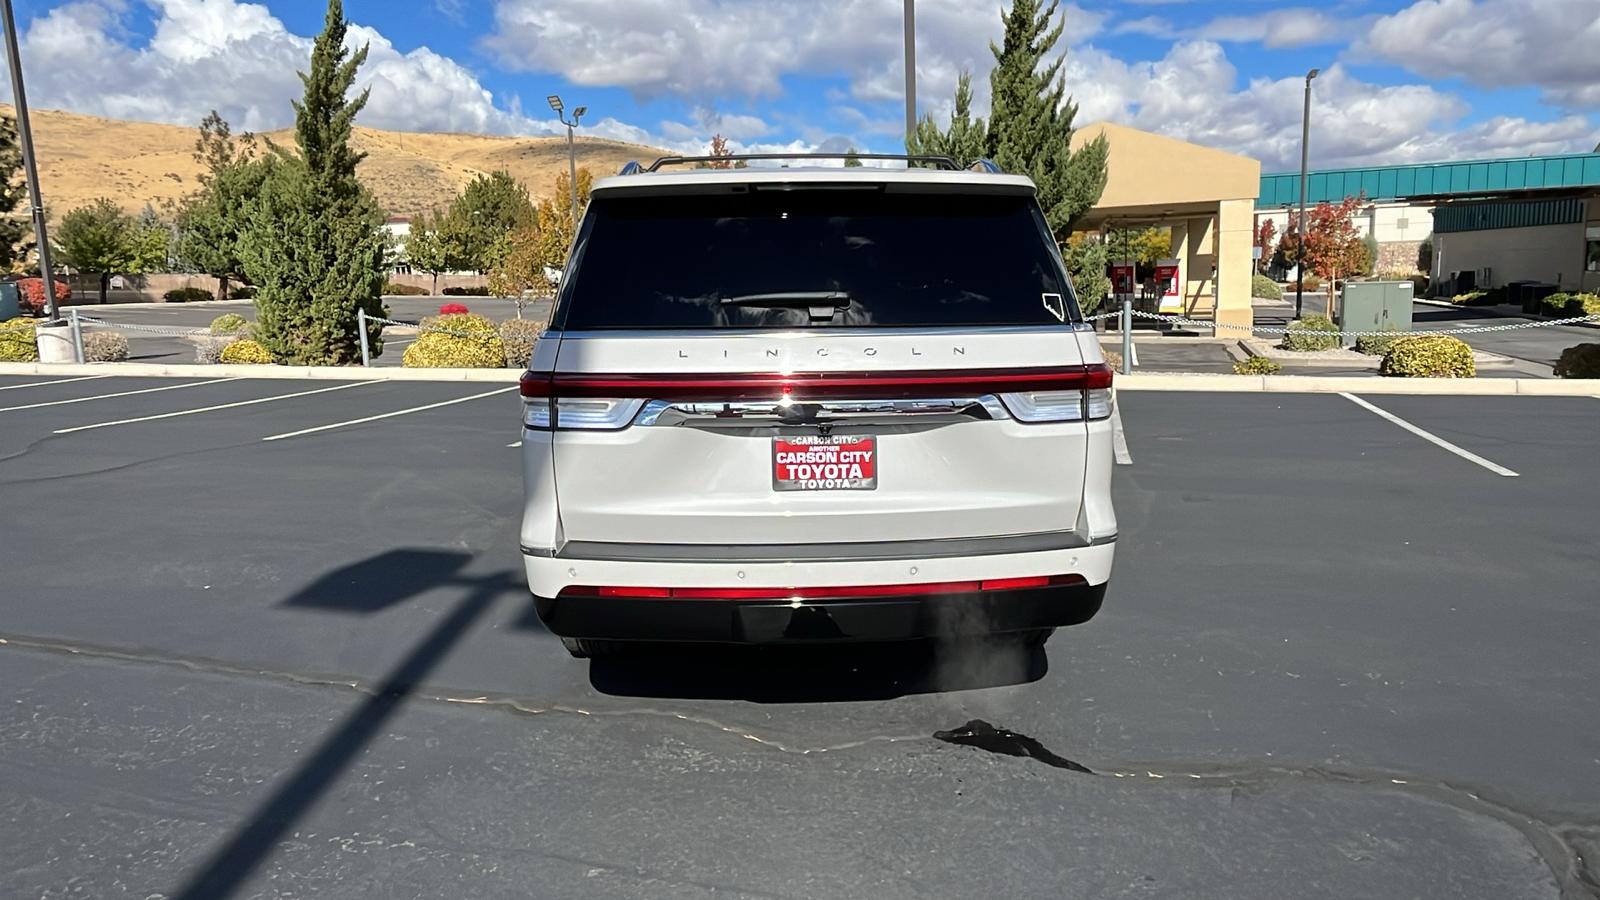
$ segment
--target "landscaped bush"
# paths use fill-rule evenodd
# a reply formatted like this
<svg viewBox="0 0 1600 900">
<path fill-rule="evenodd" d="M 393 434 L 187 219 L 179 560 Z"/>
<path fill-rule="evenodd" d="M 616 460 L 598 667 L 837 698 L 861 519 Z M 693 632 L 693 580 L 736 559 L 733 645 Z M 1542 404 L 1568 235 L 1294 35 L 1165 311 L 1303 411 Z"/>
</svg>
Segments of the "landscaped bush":
<svg viewBox="0 0 1600 900">
<path fill-rule="evenodd" d="M 107 331 L 93 331 L 82 334 L 84 362 L 124 362 L 129 356 L 129 342 L 121 333 Z"/>
<path fill-rule="evenodd" d="M 538 338 L 544 328 L 544 323 L 533 319 L 511 318 L 502 322 L 499 327 L 499 333 L 502 341 L 506 366 L 513 368 L 525 368 L 528 363 Z"/>
<path fill-rule="evenodd" d="M 453 302 L 442 305 L 439 310 L 440 315 L 470 314 L 470 310 L 463 304 Z"/>
<path fill-rule="evenodd" d="M 1254 297 L 1277 300 L 1282 298 L 1282 291 L 1278 284 L 1264 274 L 1256 273 L 1252 279 L 1252 296 Z"/>
<path fill-rule="evenodd" d="M 1563 378 L 1591 379 L 1600 378 L 1600 343 L 1586 343 L 1567 348 L 1562 353 L 1553 369 L 1555 376 Z"/>
<path fill-rule="evenodd" d="M 1385 376 L 1462 378 L 1475 376 L 1475 367 L 1470 346 L 1458 339 L 1445 335 L 1423 335 L 1406 337 L 1395 341 L 1383 358 L 1378 373 Z"/>
<path fill-rule="evenodd" d="M 1109 366 L 1116 372 L 1122 372 L 1124 363 L 1124 359 L 1120 351 L 1110 350 L 1104 350 L 1105 363 Z"/>
<path fill-rule="evenodd" d="M 442 294 L 448 296 L 490 296 L 488 286 L 476 286 L 474 287 L 447 287 L 442 290 Z"/>
<path fill-rule="evenodd" d="M 174 289 L 166 292 L 163 297 L 166 302 L 177 303 L 210 301 L 215 297 L 210 290 L 194 286 Z"/>
<path fill-rule="evenodd" d="M 0 323 L 0 362 L 29 362 L 38 360 L 37 339 L 35 333 L 36 324 L 32 318 L 21 317 Z"/>
<path fill-rule="evenodd" d="M 1333 332 L 1337 329 L 1327 317 L 1319 315 L 1310 315 L 1289 323 L 1288 328 L 1289 333 L 1285 335 L 1281 345 L 1282 349 L 1305 352 L 1335 349 L 1339 346 L 1339 337 L 1332 334 L 1317 334 L 1304 332 Z"/>
<path fill-rule="evenodd" d="M 47 307 L 42 277 L 21 278 L 17 282 L 19 303 L 23 312 L 38 316 L 45 315 Z M 71 288 L 65 281 L 58 280 L 53 283 L 58 304 L 68 301 L 71 297 Z"/>
<path fill-rule="evenodd" d="M 221 362 L 221 355 L 227 347 L 241 339 L 231 336 L 193 336 L 188 339 L 196 345 L 196 362 L 202 364 L 217 364 Z"/>
<path fill-rule="evenodd" d="M 426 288 L 390 282 L 385 284 L 382 290 L 383 295 L 390 296 L 427 296 L 430 292 Z"/>
<path fill-rule="evenodd" d="M 236 287 L 231 288 L 229 292 L 229 299 L 243 300 L 248 299 L 253 299 L 256 294 L 256 290 L 253 286 L 245 285 L 241 285 Z"/>
<path fill-rule="evenodd" d="M 1552 318 L 1564 318 L 1585 316 L 1600 313 L 1600 295 L 1592 294 L 1578 294 L 1556 293 L 1543 298 L 1540 302 L 1540 315 Z"/>
<path fill-rule="evenodd" d="M 1282 365 L 1268 358 L 1259 356 L 1252 356 L 1242 361 L 1236 361 L 1233 365 L 1234 373 L 1240 375 L 1272 375 L 1279 374 L 1282 370 Z"/>
<path fill-rule="evenodd" d="M 1477 290 L 1455 295 L 1451 299 L 1452 303 L 1465 306 L 1476 305 L 1482 305 L 1475 302 L 1481 297 L 1485 295 L 1485 292 Z"/>
<path fill-rule="evenodd" d="M 226 313 L 212 320 L 209 327 L 210 333 L 214 335 L 234 335 L 248 330 L 250 323 L 242 316 L 236 313 Z"/>
<path fill-rule="evenodd" d="M 404 351 L 402 362 L 405 367 L 503 368 L 506 360 L 504 346 L 494 324 L 485 317 L 473 314 L 454 314 L 424 318 L 417 340 Z"/>
<path fill-rule="evenodd" d="M 264 346 L 253 340 L 238 340 L 229 344 L 221 351 L 220 359 L 223 364 L 270 364 L 274 362 L 272 355 Z"/>
<path fill-rule="evenodd" d="M 1393 329 L 1385 329 L 1388 333 L 1380 335 L 1364 335 L 1357 338 L 1355 344 L 1355 349 L 1360 353 L 1372 356 L 1384 356 L 1395 342 L 1404 336 L 1404 333 Z"/>
<path fill-rule="evenodd" d="M 1305 291 L 1313 292 L 1320 291 L 1323 285 L 1322 281 L 1318 276 L 1307 274 L 1304 279 L 1303 285 Z"/>
</svg>

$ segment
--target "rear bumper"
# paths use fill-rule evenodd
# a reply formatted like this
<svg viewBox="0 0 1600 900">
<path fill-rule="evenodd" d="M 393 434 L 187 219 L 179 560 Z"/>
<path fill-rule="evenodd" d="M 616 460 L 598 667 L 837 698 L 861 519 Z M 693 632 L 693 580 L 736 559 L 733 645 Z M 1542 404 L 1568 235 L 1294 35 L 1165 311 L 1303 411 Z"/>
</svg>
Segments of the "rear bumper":
<svg viewBox="0 0 1600 900">
<path fill-rule="evenodd" d="M 598 597 L 535 598 L 536 613 L 551 631 L 563 637 L 621 640 L 754 643 L 786 643 L 882 641 L 1003 633 L 1075 625 L 1090 620 L 1100 608 L 1107 585 L 1102 583 L 924 596 L 792 601 L 749 601 Z"/>
</svg>

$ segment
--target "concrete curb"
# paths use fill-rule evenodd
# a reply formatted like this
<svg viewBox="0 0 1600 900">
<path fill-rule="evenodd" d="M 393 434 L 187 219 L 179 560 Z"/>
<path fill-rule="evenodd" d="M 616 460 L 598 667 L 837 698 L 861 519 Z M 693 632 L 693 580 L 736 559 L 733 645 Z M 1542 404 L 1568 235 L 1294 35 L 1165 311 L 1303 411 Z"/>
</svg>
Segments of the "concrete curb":
<svg viewBox="0 0 1600 900">
<path fill-rule="evenodd" d="M 1118 390 L 1146 391 L 1328 393 L 1493 396 L 1511 395 L 1600 397 L 1600 380 L 1487 378 L 1446 379 L 1385 378 L 1361 376 L 1281 376 L 1134 373 L 1115 377 Z"/>
<path fill-rule="evenodd" d="M 205 365 L 193 364 L 171 365 L 144 363 L 0 363 L 0 375 L 54 375 L 58 376 L 105 375 L 124 377 L 176 377 L 209 378 L 227 377 L 253 379 L 379 380 L 441 382 L 471 382 L 516 383 L 522 374 L 522 369 L 406 368 L 320 367 L 260 365 Z"/>
</svg>

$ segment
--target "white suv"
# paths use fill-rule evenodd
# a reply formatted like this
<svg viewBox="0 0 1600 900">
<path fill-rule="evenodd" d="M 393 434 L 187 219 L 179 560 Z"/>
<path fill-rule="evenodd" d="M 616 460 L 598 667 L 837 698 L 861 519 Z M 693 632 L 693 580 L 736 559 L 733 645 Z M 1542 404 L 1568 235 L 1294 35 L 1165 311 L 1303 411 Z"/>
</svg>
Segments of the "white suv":
<svg viewBox="0 0 1600 900">
<path fill-rule="evenodd" d="M 631 641 L 787 642 L 889 640 L 999 633 L 1042 642 L 1053 628 L 1085 622 L 1099 609 L 1112 566 L 1117 526 L 1109 492 L 1113 460 L 1111 371 L 1081 313 L 1028 179 L 993 169 L 835 167 L 656 170 L 663 162 L 596 182 L 546 330 L 523 377 L 525 505 L 520 541 L 538 614 L 574 655 L 591 656 L 626 648 Z"/>
</svg>

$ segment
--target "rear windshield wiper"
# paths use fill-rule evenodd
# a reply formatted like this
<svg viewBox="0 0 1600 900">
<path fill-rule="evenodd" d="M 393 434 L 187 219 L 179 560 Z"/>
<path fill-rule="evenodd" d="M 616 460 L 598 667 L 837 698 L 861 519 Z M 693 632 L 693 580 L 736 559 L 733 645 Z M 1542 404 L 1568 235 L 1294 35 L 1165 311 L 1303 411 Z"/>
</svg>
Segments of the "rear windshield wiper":
<svg viewBox="0 0 1600 900">
<path fill-rule="evenodd" d="M 832 317 L 835 311 L 849 308 L 851 301 L 849 294 L 841 291 L 794 291 L 772 293 L 741 295 L 721 299 L 722 305 L 730 305 L 775 308 L 806 308 L 813 319 L 827 319 Z"/>
</svg>

